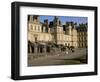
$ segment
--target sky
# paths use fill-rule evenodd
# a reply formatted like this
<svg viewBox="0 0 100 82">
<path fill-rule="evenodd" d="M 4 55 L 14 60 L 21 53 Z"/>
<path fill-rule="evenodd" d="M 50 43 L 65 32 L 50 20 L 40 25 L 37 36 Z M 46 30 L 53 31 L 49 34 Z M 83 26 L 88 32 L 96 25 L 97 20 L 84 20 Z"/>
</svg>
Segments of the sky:
<svg viewBox="0 0 100 82">
<path fill-rule="evenodd" d="M 71 21 L 75 23 L 76 22 L 78 24 L 84 23 L 88 23 L 88 18 L 86 17 L 81 17 L 69 16 L 59 16 L 59 18 L 61 21 L 61 22 L 63 25 L 67 22 L 71 22 Z M 40 15 L 39 18 L 41 22 L 44 22 L 45 19 L 48 19 L 48 22 L 53 21 L 54 17 L 55 16 L 48 16 L 44 15 L 46 16 Z"/>
</svg>

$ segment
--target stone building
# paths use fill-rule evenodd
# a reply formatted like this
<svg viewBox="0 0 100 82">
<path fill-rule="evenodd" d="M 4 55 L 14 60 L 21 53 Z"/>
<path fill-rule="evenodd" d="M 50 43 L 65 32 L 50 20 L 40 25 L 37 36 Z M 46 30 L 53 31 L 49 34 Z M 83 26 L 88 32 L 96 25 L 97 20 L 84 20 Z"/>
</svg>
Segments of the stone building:
<svg viewBox="0 0 100 82">
<path fill-rule="evenodd" d="M 78 39 L 78 47 L 81 48 L 87 48 L 87 35 L 88 37 L 87 32 L 87 23 L 85 24 L 80 24 L 78 28 L 77 29 L 78 37 L 77 35 Z"/>
<path fill-rule="evenodd" d="M 78 30 L 77 32 L 76 26 L 74 25 L 70 22 L 68 22 L 64 25 L 62 25 L 60 20 L 59 17 L 55 16 L 53 20 L 53 22 L 52 20 L 49 24 L 48 19 L 45 19 L 44 22 L 42 22 L 39 20 L 39 16 L 37 15 L 29 15 L 28 18 L 28 52 L 35 52 L 35 53 L 39 52 L 43 53 L 41 52 L 50 52 L 50 51 L 54 45 L 58 46 L 58 47 L 62 45 L 62 46 L 66 46 L 68 47 L 72 46 L 76 48 L 80 46 L 78 42 L 79 42 L 79 36 L 80 38 L 79 34 L 81 33 L 77 33 L 81 31 Z"/>
</svg>

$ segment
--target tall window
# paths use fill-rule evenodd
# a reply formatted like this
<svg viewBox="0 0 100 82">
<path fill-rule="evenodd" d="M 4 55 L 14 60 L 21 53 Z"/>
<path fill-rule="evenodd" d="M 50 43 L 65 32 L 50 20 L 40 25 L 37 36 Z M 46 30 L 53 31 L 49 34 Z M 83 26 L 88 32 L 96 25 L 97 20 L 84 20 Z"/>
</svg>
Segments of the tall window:
<svg viewBox="0 0 100 82">
<path fill-rule="evenodd" d="M 36 31 L 36 26 L 34 26 L 34 27 Z"/>
<path fill-rule="evenodd" d="M 35 37 L 35 42 L 37 42 L 37 37 Z"/>
<path fill-rule="evenodd" d="M 43 25 L 41 30 L 42 30 L 43 33 Z"/>
<path fill-rule="evenodd" d="M 31 24 L 30 26 L 30 30 L 33 30 L 33 26 Z"/>
<path fill-rule="evenodd" d="M 38 25 L 38 30 L 40 33 L 40 27 Z"/>
</svg>

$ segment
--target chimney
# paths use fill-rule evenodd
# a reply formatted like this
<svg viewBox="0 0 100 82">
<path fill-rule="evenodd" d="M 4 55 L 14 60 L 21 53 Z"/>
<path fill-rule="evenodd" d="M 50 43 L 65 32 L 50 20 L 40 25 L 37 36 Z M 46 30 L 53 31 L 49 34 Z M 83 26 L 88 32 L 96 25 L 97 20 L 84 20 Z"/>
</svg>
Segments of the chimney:
<svg viewBox="0 0 100 82">
<path fill-rule="evenodd" d="M 44 24 L 47 25 L 48 25 L 48 19 L 46 19 L 45 21 L 44 19 Z"/>
<path fill-rule="evenodd" d="M 33 20 L 33 16 L 31 15 L 29 15 L 29 21 L 32 22 Z"/>
<path fill-rule="evenodd" d="M 33 17 L 33 21 L 39 22 L 39 16 L 38 15 L 34 15 Z"/>
<path fill-rule="evenodd" d="M 60 25 L 60 21 L 58 16 L 55 16 L 54 19 L 54 25 L 59 26 Z"/>
</svg>

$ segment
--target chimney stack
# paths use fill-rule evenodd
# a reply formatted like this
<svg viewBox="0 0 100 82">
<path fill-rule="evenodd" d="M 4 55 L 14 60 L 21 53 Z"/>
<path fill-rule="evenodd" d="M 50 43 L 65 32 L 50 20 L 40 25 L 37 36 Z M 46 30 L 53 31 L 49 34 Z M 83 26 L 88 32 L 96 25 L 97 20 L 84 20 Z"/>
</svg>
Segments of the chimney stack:
<svg viewBox="0 0 100 82">
<path fill-rule="evenodd" d="M 44 19 L 44 24 L 47 25 L 48 25 L 48 19 L 46 19 L 45 21 Z"/>
<path fill-rule="evenodd" d="M 29 17 L 29 21 L 32 22 L 33 20 L 33 16 L 31 14 Z"/>
</svg>

